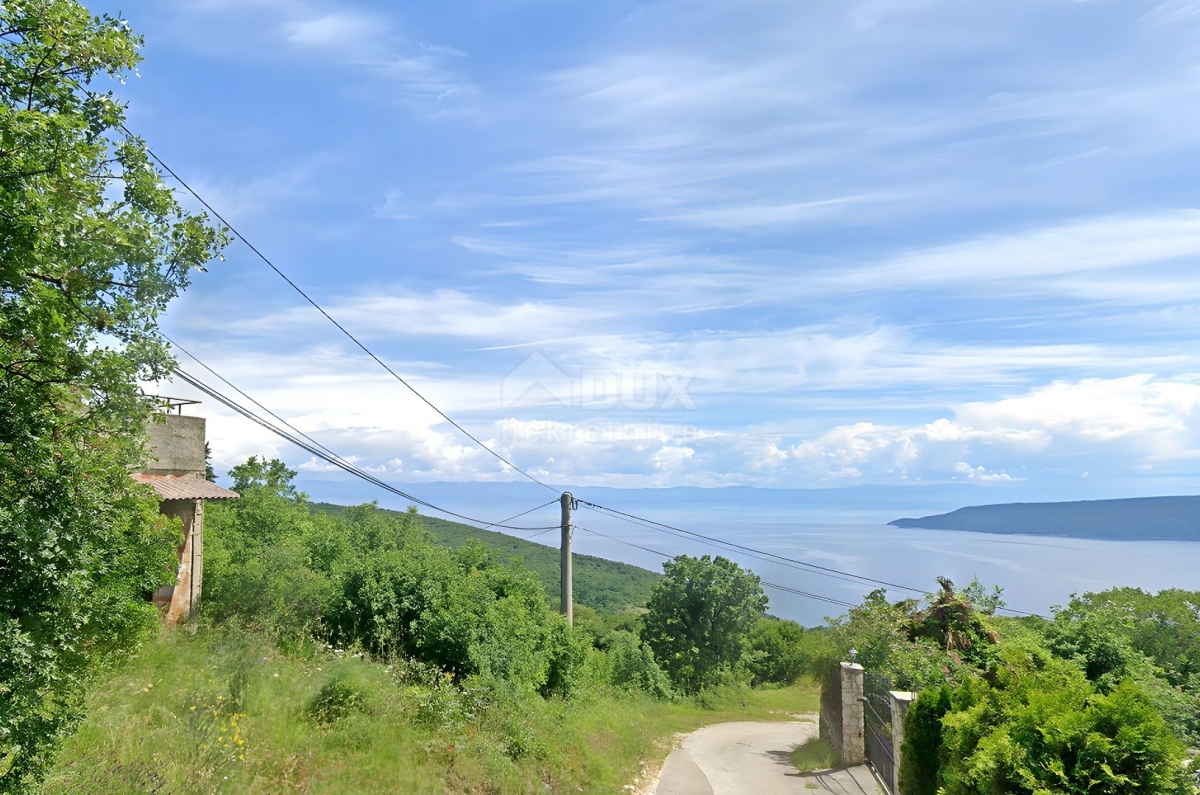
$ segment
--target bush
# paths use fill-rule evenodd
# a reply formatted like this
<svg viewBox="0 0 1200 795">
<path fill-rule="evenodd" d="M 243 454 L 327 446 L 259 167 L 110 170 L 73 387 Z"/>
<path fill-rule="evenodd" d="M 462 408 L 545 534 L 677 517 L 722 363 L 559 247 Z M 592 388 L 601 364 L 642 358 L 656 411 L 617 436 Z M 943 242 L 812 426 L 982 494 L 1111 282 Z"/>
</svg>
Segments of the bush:
<svg viewBox="0 0 1200 795">
<path fill-rule="evenodd" d="M 309 702 L 306 711 L 310 718 L 318 723 L 327 725 L 335 722 L 350 712 L 361 709 L 366 704 L 366 694 L 358 683 L 343 675 L 335 675 L 326 681 Z"/>
<path fill-rule="evenodd" d="M 804 645 L 805 630 L 795 622 L 765 617 L 758 621 L 750 632 L 747 659 L 754 684 L 771 683 L 790 684 L 796 681 L 805 671 L 807 660 Z"/>
<path fill-rule="evenodd" d="M 1004 662 L 989 672 L 988 680 L 969 680 L 953 690 L 951 707 L 942 720 L 939 782 L 945 795 L 963 795 L 997 791 L 1017 793 L 1065 792 L 1110 795 L 1132 792 L 1192 794 L 1183 764 L 1186 757 L 1182 743 L 1173 734 L 1144 691 L 1131 682 L 1120 683 L 1109 695 L 1097 694 L 1079 668 L 1040 651 L 1006 650 Z"/>
<path fill-rule="evenodd" d="M 937 795 L 940 764 L 939 758 L 942 742 L 942 718 L 951 708 L 951 689 L 944 685 L 938 688 L 928 689 L 920 693 L 910 706 L 904 720 L 904 740 L 901 750 L 899 781 L 901 791 L 908 795 Z"/>
<path fill-rule="evenodd" d="M 621 631 L 613 634 L 608 654 L 611 670 L 611 680 L 613 685 L 621 689 L 642 691 L 660 700 L 668 700 L 674 697 L 674 692 L 668 677 L 658 664 L 650 648 L 632 633 Z"/>
<path fill-rule="evenodd" d="M 297 638 L 319 637 L 345 648 L 357 644 L 380 659 L 411 659 L 461 680 L 471 677 L 512 683 L 547 696 L 571 696 L 579 683 L 587 653 L 586 635 L 571 630 L 560 616 L 551 612 L 538 576 L 518 565 L 502 565 L 477 542 L 453 551 L 434 546 L 421 528 L 415 509 L 401 516 L 378 510 L 373 504 L 344 509 L 337 517 L 312 512 L 306 498 L 290 484 L 295 473 L 279 462 L 253 458 L 230 471 L 242 500 L 210 507 L 204 613 L 214 621 L 236 621 L 271 632 L 278 640 L 294 646 Z"/>
</svg>

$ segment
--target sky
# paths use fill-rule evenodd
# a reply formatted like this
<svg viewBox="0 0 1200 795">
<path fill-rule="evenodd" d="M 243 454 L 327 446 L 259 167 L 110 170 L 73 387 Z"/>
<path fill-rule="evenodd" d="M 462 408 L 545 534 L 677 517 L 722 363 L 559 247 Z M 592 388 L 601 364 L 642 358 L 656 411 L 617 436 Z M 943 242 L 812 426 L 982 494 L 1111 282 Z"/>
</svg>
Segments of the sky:
<svg viewBox="0 0 1200 795">
<path fill-rule="evenodd" d="M 548 483 L 613 488 L 746 486 L 797 489 L 964 485 L 982 502 L 1196 493 L 1200 438 L 1200 197 L 1200 2 L 1036 0 L 737 0 L 584 3 L 573 0 L 401 3 L 306 0 L 137 0 L 119 9 L 146 41 L 140 75 L 114 88 L 129 104 L 129 126 L 252 242 L 429 399 L 510 460 Z M 223 376 L 328 446 L 396 484 L 520 480 L 402 388 L 237 242 L 170 307 L 163 329 Z M 313 483 L 338 474 L 209 401 L 202 405 L 218 471 L 257 453 L 282 457 Z M 192 396 L 186 384 L 161 384 L 161 393 Z"/>
</svg>

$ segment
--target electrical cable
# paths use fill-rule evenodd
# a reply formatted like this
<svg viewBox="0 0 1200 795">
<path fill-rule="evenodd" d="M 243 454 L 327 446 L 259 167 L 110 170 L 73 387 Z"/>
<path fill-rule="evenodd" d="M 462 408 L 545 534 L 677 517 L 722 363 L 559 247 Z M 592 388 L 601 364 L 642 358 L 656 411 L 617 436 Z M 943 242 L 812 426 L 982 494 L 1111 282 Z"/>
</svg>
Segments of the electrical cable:
<svg viewBox="0 0 1200 795">
<path fill-rule="evenodd" d="M 344 464 L 343 468 L 352 467 L 363 473 L 363 470 L 300 430 L 224 377 L 193 353 L 169 337 L 166 333 L 159 330 L 158 334 L 172 346 L 186 355 L 218 379 L 300 437 Z M 515 519 L 551 505 L 559 501 L 555 499 L 497 522 L 487 523 L 482 529 L 493 527 L 502 527 L 514 529 L 506 523 Z M 382 485 L 377 478 L 370 476 L 377 485 Z"/>
<path fill-rule="evenodd" d="M 555 488 L 530 474 L 487 445 L 443 411 L 394 370 L 339 322 L 243 235 L 187 182 L 148 146 L 144 140 L 134 135 L 124 124 L 120 124 L 120 129 L 140 144 L 149 156 L 169 174 L 221 223 L 232 235 L 243 243 L 263 262 L 352 342 L 426 405 L 477 445 L 504 464 L 531 481 L 545 488 L 558 492 Z"/>
<path fill-rule="evenodd" d="M 323 449 L 301 432 L 293 435 L 269 422 L 212 387 L 178 367 L 173 372 L 190 385 L 237 413 L 315 456 L 361 479 L 428 509 L 472 523 L 516 530 L 552 530 L 559 526 L 517 526 L 487 521 L 455 512 L 408 493 L 360 469 L 340 456 Z"/>
<path fill-rule="evenodd" d="M 597 504 L 580 498 L 579 503 L 592 509 L 640 526 L 677 536 L 734 549 L 761 559 L 765 555 L 772 562 L 795 568 L 801 567 L 812 572 L 840 580 L 865 582 L 924 595 L 927 591 L 909 586 L 905 586 L 788 557 L 767 551 L 753 548 L 663 523 Z M 1036 614 L 1005 607 L 997 609 L 1023 616 L 1040 616 Z"/>
<path fill-rule="evenodd" d="M 918 589 L 830 568 L 742 545 L 656 521 L 580 499 L 581 504 L 628 521 L 633 520 L 655 529 L 669 531 L 673 534 L 679 534 L 753 554 L 764 555 L 777 560 L 839 577 L 848 577 L 897 589 L 925 593 Z"/>
<path fill-rule="evenodd" d="M 481 529 L 485 530 L 493 526 L 504 526 L 504 524 L 520 517 L 549 506 L 560 501 L 557 499 L 553 499 L 543 504 L 502 520 L 498 523 L 490 523 Z M 537 535 L 555 528 L 549 527 L 541 530 Z"/>
<path fill-rule="evenodd" d="M 760 578 L 760 582 L 764 586 L 816 600 L 852 609 L 856 604 L 793 588 L 768 582 Z M 666 553 L 613 536 L 576 525 L 578 527 L 586 532 L 669 559 L 674 557 Z"/>
<path fill-rule="evenodd" d="M 861 580 L 848 573 L 834 573 L 819 571 L 814 571 L 802 565 L 779 559 L 771 553 L 756 551 L 747 551 L 751 548 L 737 549 L 741 553 L 762 561 L 828 577 L 834 579 L 861 585 Z M 653 522 L 629 515 L 625 516 L 612 515 L 612 517 L 642 527 L 686 540 L 694 543 L 698 540 L 683 533 L 661 527 L 658 523 Z M 724 551 L 730 551 L 725 548 L 738 546 L 727 542 L 702 540 L 699 542 Z"/>
</svg>

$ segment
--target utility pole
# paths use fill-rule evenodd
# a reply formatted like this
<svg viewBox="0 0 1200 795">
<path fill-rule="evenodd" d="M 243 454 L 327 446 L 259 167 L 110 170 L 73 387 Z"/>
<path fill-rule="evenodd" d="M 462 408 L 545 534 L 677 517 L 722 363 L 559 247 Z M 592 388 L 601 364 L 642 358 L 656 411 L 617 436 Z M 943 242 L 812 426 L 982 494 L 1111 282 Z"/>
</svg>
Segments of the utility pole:
<svg viewBox="0 0 1200 795">
<path fill-rule="evenodd" d="M 561 520 L 560 603 L 560 612 L 567 617 L 568 624 L 573 625 L 573 581 L 571 539 L 571 513 L 573 498 L 569 492 L 564 492 L 560 497 L 561 511 Z"/>
</svg>

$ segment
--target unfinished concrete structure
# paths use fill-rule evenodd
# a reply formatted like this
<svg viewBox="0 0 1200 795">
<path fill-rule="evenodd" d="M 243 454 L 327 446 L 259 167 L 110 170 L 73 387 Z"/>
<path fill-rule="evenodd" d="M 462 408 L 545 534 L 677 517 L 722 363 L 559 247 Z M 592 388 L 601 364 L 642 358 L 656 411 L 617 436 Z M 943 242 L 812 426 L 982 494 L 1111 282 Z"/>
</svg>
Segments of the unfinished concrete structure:
<svg viewBox="0 0 1200 795">
<path fill-rule="evenodd" d="M 160 512 L 168 516 L 181 518 L 184 540 L 179 550 L 179 560 L 175 582 L 161 587 L 153 593 L 152 599 L 164 612 L 168 621 L 175 622 L 189 618 L 200 602 L 203 574 L 203 531 L 204 501 L 216 499 L 237 499 L 237 494 L 206 480 L 206 449 L 205 418 L 182 415 L 182 407 L 197 402 L 164 398 L 164 411 L 156 415 L 147 427 L 149 463 L 142 471 L 132 475 L 135 480 L 150 485 L 161 498 Z"/>
</svg>

